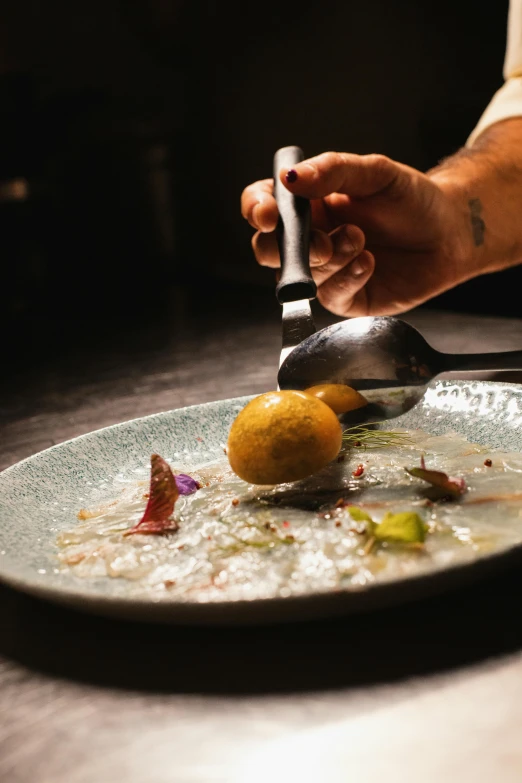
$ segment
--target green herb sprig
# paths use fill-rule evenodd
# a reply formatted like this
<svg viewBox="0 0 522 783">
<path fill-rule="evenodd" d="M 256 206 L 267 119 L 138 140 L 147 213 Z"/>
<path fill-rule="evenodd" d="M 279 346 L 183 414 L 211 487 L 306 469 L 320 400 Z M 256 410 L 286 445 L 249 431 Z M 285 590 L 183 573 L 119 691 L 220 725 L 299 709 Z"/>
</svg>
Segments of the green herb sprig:
<svg viewBox="0 0 522 783">
<path fill-rule="evenodd" d="M 295 543 L 303 543 L 296 540 L 292 534 L 283 535 L 276 527 L 269 523 L 257 523 L 245 522 L 244 527 L 255 530 L 262 534 L 262 538 L 242 538 L 229 531 L 226 535 L 233 539 L 234 543 L 217 548 L 223 557 L 230 556 L 250 549 L 265 550 L 273 549 L 277 545 L 291 545 Z"/>
<path fill-rule="evenodd" d="M 412 440 L 406 433 L 398 431 L 389 431 L 376 429 L 372 429 L 364 425 L 356 425 L 343 431 L 342 439 L 344 443 L 351 447 L 360 448 L 364 450 L 394 446 L 406 446 L 412 444 Z M 379 424 L 384 422 L 378 422 Z"/>
</svg>

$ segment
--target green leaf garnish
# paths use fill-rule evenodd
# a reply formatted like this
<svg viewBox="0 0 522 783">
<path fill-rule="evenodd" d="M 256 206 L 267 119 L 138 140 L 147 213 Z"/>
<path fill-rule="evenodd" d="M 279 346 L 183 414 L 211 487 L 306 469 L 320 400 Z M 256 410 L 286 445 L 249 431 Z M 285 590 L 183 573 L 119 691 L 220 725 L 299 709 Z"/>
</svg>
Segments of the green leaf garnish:
<svg viewBox="0 0 522 783">
<path fill-rule="evenodd" d="M 411 439 L 405 432 L 397 431 L 389 431 L 376 429 L 372 429 L 364 425 L 356 425 L 343 431 L 342 439 L 344 443 L 357 448 L 369 449 L 374 448 L 383 448 L 391 446 L 411 445 Z"/>
<path fill-rule="evenodd" d="M 369 514 L 359 507 L 357 506 L 348 506 L 347 510 L 353 520 L 357 522 L 365 522 L 368 534 L 373 534 L 375 523 Z"/>
<path fill-rule="evenodd" d="M 359 507 L 357 506 L 348 506 L 347 510 L 352 518 L 356 521 L 373 521 L 369 514 Z"/>
<path fill-rule="evenodd" d="M 388 511 L 383 518 L 380 524 L 376 525 L 373 534 L 376 540 L 400 543 L 423 543 L 427 532 L 427 526 L 421 517 L 416 512 L 400 512 L 394 514 Z"/>
</svg>

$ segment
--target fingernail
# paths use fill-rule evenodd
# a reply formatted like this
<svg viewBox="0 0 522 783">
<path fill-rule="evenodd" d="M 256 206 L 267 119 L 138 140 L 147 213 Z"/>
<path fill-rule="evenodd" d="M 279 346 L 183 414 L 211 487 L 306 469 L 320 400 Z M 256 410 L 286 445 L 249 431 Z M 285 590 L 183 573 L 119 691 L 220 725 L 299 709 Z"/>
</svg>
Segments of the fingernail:
<svg viewBox="0 0 522 783">
<path fill-rule="evenodd" d="M 252 219 L 256 225 L 257 226 L 259 227 L 259 207 L 262 205 L 257 203 L 252 211 Z"/>
<path fill-rule="evenodd" d="M 354 242 L 353 232 L 348 226 L 344 226 L 342 231 L 340 232 L 339 241 L 339 249 L 341 253 L 345 255 L 358 256 L 363 248 L 358 241 Z"/>
<path fill-rule="evenodd" d="M 261 228 L 261 224 L 259 219 L 259 215 L 261 204 L 257 203 L 253 209 L 252 214 L 253 221 L 260 230 Z"/>
<path fill-rule="evenodd" d="M 290 184 L 296 182 L 298 178 L 298 174 L 294 169 L 290 169 L 285 176 L 286 181 Z"/>
<path fill-rule="evenodd" d="M 349 271 L 352 276 L 357 278 L 365 274 L 367 270 L 367 266 L 364 262 L 359 259 L 355 259 L 349 266 Z"/>
<path fill-rule="evenodd" d="M 327 256 L 329 248 L 324 247 L 325 242 L 322 240 L 320 235 L 314 231 L 311 235 L 310 242 L 310 263 L 314 266 L 322 266 L 325 262 L 323 256 Z M 322 249 L 324 253 L 320 253 Z"/>
<path fill-rule="evenodd" d="M 353 255 L 355 250 L 353 243 L 346 239 L 341 242 L 340 247 L 340 252 L 344 255 Z"/>
</svg>

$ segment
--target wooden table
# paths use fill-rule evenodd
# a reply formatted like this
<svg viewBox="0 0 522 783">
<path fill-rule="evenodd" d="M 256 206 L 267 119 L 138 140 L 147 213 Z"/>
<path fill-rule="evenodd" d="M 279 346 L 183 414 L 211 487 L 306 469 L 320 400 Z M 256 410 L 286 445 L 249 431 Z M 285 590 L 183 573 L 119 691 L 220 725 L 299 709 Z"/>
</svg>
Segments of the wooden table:
<svg viewBox="0 0 522 783">
<path fill-rule="evenodd" d="M 232 782 L 309 783 L 414 783 L 519 783 L 522 778 L 522 668 L 521 571 L 508 569 L 503 574 L 444 596 L 372 614 L 313 623 L 245 629 L 202 629 L 143 625 L 96 618 L 46 604 L 3 587 L 0 591 L 0 781 L 7 783 L 228 783 Z M 162 410 L 273 388 L 280 336 L 277 314 L 264 293 L 236 310 L 178 293 L 176 314 L 168 323 L 109 338 L 75 355 L 48 358 L 37 372 L 14 378 L 1 401 L 2 427 L 0 458 L 2 468 L 52 444 L 105 425 Z M 459 351 L 519 349 L 522 342 L 522 321 L 421 311 L 406 316 L 438 348 Z"/>
</svg>

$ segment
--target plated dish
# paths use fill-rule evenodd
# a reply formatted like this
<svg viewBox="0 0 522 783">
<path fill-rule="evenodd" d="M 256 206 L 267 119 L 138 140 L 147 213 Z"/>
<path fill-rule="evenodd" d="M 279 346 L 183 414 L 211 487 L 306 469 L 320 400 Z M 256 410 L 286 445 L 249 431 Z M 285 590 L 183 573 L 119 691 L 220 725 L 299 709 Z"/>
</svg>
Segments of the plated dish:
<svg viewBox="0 0 522 783">
<path fill-rule="evenodd" d="M 229 400 L 159 414 L 101 430 L 42 452 L 0 474 L 0 579 L 32 593 L 98 613 L 177 622 L 234 623 L 303 618 L 358 610 L 440 590 L 522 555 L 522 386 L 497 383 L 437 382 L 430 387 L 422 403 L 392 424 L 396 436 L 374 449 L 348 442 L 339 459 L 308 479 L 274 487 L 252 486 L 234 476 L 223 451 L 231 424 L 248 398 Z M 200 487 L 177 498 L 172 529 L 161 534 L 127 535 L 142 517 L 149 498 L 150 455 L 161 454 L 175 472 L 189 474 Z M 450 499 L 414 474 L 423 457 L 428 469 L 443 471 L 465 482 L 466 492 Z M 382 524 L 400 514 L 409 516 L 417 531 L 409 541 L 384 537 Z"/>
</svg>

